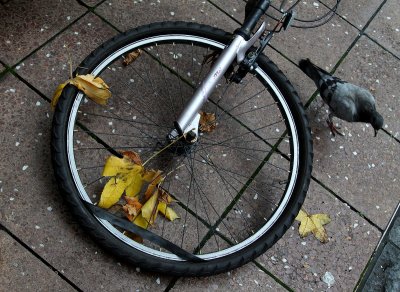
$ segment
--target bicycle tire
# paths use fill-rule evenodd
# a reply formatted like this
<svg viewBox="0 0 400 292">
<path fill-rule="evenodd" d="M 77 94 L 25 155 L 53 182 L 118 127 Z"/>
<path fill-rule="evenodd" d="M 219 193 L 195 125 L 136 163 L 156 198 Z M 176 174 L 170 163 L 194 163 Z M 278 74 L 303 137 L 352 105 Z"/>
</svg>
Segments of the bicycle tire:
<svg viewBox="0 0 400 292">
<path fill-rule="evenodd" d="M 113 254 L 124 260 L 147 270 L 165 273 L 177 276 L 204 276 L 224 272 L 240 266 L 252 260 L 267 250 L 281 237 L 293 222 L 305 198 L 310 180 L 312 163 L 312 140 L 307 118 L 300 100 L 295 90 L 283 73 L 263 54 L 258 61 L 258 68 L 253 82 L 259 81 L 275 101 L 275 105 L 283 117 L 279 125 L 287 127 L 289 135 L 281 135 L 275 144 L 268 153 L 289 167 L 282 198 L 277 199 L 275 210 L 263 218 L 267 223 L 261 226 L 259 235 L 250 235 L 239 244 L 235 244 L 232 240 L 227 243 L 229 236 L 225 236 L 213 225 L 213 235 L 218 246 L 218 250 L 204 255 L 197 251 L 197 255 L 205 258 L 204 262 L 189 262 L 163 252 L 141 250 L 142 247 L 124 237 L 103 223 L 86 208 L 83 201 L 95 201 L 82 187 L 84 174 L 78 174 L 78 161 L 73 154 L 89 161 L 101 155 L 89 155 L 89 159 L 73 148 L 82 144 L 74 135 L 88 135 L 89 130 L 76 130 L 80 108 L 85 109 L 86 98 L 74 86 L 67 86 L 63 91 L 54 113 L 52 131 L 52 159 L 55 176 L 60 189 L 78 222 L 87 230 L 96 241 Z M 158 40 L 161 45 L 164 41 L 174 46 L 180 42 L 182 37 L 189 38 L 191 42 L 201 48 L 206 42 L 208 46 L 220 46 L 213 48 L 217 51 L 231 40 L 232 35 L 212 27 L 193 23 L 177 22 L 164 22 L 147 25 L 131 30 L 112 38 L 89 55 L 80 65 L 75 74 L 105 74 L 118 72 L 120 68 L 111 67 L 110 57 L 116 59 L 123 58 L 127 53 L 138 47 L 138 43 L 144 42 L 149 51 L 145 51 L 146 57 L 141 57 L 130 66 L 135 65 L 141 58 L 156 58 L 163 53 L 151 54 L 151 41 Z M 221 221 L 236 220 L 232 207 Z M 219 251 L 218 240 L 234 249 L 231 253 L 228 246 L 223 251 Z M 253 121 L 255 117 L 249 114 L 247 120 L 252 125 L 247 128 L 255 127 L 259 121 Z M 267 141 L 248 142 L 248 140 L 237 143 L 262 145 Z M 255 190 L 260 189 L 253 185 L 257 177 L 245 182 Z M 110 83 L 110 91 L 118 90 L 122 85 Z M 159 64 L 163 73 L 171 64 Z M 242 196 L 235 202 L 231 201 L 233 208 L 241 203 Z M 238 147 L 236 155 L 241 156 L 244 152 L 243 147 Z M 263 168 L 270 160 L 266 160 L 257 173 L 266 172 Z M 170 90 L 177 87 L 169 87 L 164 72 L 164 85 Z M 260 141 L 260 135 L 257 130 L 251 131 Z M 186 216 L 192 216 L 187 211 L 191 209 L 186 205 Z M 240 196 L 247 195 L 247 186 Z M 150 83 L 160 77 L 157 73 Z M 213 107 L 220 106 L 218 102 L 213 102 Z M 226 113 L 218 108 L 220 116 Z M 224 126 L 217 126 L 216 133 Z M 223 181 L 227 189 L 232 188 Z M 198 226 L 200 215 L 196 215 Z M 182 81 L 184 77 L 174 76 Z M 90 132 L 92 136 L 87 139 L 93 139 L 94 133 Z M 250 156 L 255 161 L 258 156 Z M 239 209 L 237 217 L 242 216 Z M 92 115 L 101 116 L 100 112 Z M 170 73 L 175 69 L 168 68 Z M 104 68 L 98 68 L 102 63 Z M 163 105 L 153 105 L 149 108 Z M 111 137 L 108 143 L 113 143 Z M 183 226 L 183 233 L 187 229 Z M 186 38 L 183 44 L 188 43 Z M 91 122 L 89 117 L 86 122 Z M 285 154 L 286 149 L 290 154 Z M 259 184 L 264 187 L 269 185 Z M 189 193 L 187 201 L 189 205 Z M 86 121 L 84 116 L 81 120 Z"/>
</svg>

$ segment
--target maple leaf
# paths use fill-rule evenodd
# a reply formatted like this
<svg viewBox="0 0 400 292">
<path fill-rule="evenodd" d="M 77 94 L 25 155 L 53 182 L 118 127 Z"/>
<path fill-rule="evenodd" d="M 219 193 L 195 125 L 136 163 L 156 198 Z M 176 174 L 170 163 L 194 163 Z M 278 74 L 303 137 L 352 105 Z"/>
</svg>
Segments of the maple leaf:
<svg viewBox="0 0 400 292">
<path fill-rule="evenodd" d="M 324 243 L 328 242 L 328 236 L 325 229 L 324 229 L 323 225 L 328 224 L 331 220 L 328 215 L 324 214 L 319 214 L 309 215 L 308 213 L 301 209 L 299 213 L 295 219 L 300 222 L 299 233 L 301 237 L 305 237 L 312 233 L 313 233 L 316 238 L 320 240 L 320 242 Z"/>
<path fill-rule="evenodd" d="M 85 75 L 78 75 L 74 78 L 72 78 L 61 84 L 57 88 L 54 94 L 51 102 L 51 106 L 54 111 L 55 107 L 64 88 L 68 84 L 72 84 L 80 90 L 84 92 L 87 96 L 89 98 L 98 104 L 105 105 L 111 96 L 111 92 L 109 91 L 109 87 L 104 81 L 104 80 L 91 74 Z"/>
</svg>

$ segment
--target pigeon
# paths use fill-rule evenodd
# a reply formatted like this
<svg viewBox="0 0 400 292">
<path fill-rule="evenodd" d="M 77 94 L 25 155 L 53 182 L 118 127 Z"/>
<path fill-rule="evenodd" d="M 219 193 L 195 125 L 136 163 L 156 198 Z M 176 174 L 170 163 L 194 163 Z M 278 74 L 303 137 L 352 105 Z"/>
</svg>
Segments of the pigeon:
<svg viewBox="0 0 400 292">
<path fill-rule="evenodd" d="M 350 122 L 361 122 L 370 123 L 374 129 L 376 138 L 378 130 L 382 128 L 384 121 L 382 116 L 377 111 L 375 105 L 375 100 L 372 94 L 367 90 L 356 85 L 344 81 L 339 78 L 334 76 L 312 63 L 309 59 L 302 59 L 299 63 L 299 67 L 307 76 L 313 80 L 316 85 L 323 100 L 329 107 L 330 112 L 327 119 L 327 123 L 333 135 L 336 133 L 343 136 L 333 124 L 332 119 L 335 116 L 343 120 Z"/>
</svg>

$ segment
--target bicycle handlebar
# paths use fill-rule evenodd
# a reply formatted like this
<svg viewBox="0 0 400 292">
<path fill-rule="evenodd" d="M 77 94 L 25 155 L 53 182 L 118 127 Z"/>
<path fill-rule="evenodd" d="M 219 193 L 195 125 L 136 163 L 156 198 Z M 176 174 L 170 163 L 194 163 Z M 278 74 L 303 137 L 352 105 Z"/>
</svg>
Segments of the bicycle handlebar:
<svg viewBox="0 0 400 292">
<path fill-rule="evenodd" d="M 250 40 L 252 30 L 254 29 L 256 25 L 259 20 L 265 13 L 269 7 L 271 1 L 269 0 L 261 0 L 256 4 L 255 5 L 256 0 L 253 0 L 248 2 L 248 7 L 252 5 L 254 5 L 254 7 L 246 18 L 244 23 L 241 28 L 237 29 L 234 33 L 241 36 L 246 40 Z"/>
</svg>

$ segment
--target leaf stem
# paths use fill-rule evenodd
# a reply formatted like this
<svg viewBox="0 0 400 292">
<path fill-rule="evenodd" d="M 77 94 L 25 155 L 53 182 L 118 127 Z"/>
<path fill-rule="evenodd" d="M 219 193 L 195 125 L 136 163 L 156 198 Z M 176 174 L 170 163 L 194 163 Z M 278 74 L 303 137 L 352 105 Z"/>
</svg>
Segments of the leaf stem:
<svg viewBox="0 0 400 292">
<path fill-rule="evenodd" d="M 143 166 L 143 167 L 150 161 L 158 155 L 167 149 L 182 138 L 183 137 L 185 136 L 181 135 L 179 138 L 173 141 L 160 150 L 156 152 L 148 159 L 142 164 Z"/>
</svg>

